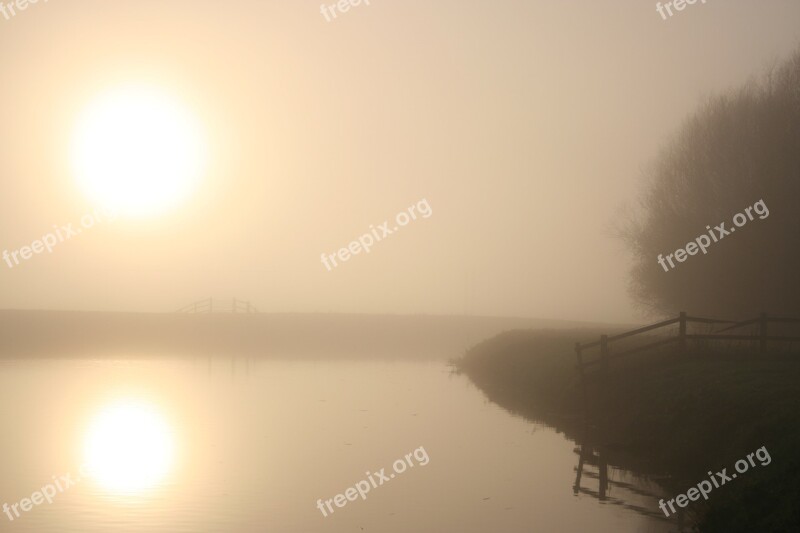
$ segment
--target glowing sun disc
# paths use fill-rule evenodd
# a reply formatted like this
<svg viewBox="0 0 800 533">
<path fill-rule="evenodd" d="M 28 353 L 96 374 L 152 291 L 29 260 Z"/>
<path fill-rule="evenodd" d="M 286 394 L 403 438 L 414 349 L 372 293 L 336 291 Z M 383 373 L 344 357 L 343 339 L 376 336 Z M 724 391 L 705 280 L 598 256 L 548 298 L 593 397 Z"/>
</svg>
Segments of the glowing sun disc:
<svg viewBox="0 0 800 533">
<path fill-rule="evenodd" d="M 138 216 L 158 213 L 173 207 L 189 194 L 202 174 L 206 161 L 206 148 L 200 125 L 195 116 L 176 99 L 154 87 L 128 86 L 111 91 L 98 98 L 83 112 L 74 133 L 72 154 L 75 173 L 82 188 L 94 203 L 122 214 Z"/>
</svg>

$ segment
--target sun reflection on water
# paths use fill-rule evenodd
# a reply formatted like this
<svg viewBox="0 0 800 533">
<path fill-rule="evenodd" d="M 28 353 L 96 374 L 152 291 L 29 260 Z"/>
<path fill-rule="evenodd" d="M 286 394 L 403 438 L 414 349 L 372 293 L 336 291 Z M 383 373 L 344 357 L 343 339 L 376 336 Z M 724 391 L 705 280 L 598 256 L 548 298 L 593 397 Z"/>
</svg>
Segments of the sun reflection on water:
<svg viewBox="0 0 800 533">
<path fill-rule="evenodd" d="M 84 443 L 84 467 L 89 476 L 106 491 L 121 494 L 135 494 L 147 491 L 160 483 L 173 468 L 175 449 L 174 435 L 170 425 L 156 406 L 140 400 L 122 400 L 107 405 L 101 409 L 91 421 Z"/>
</svg>

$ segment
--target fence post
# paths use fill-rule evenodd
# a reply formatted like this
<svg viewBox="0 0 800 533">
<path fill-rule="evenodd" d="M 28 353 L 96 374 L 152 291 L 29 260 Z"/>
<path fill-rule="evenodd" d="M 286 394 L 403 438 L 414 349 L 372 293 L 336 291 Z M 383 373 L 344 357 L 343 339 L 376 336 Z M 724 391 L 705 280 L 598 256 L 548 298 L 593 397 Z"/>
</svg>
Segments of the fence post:
<svg viewBox="0 0 800 533">
<path fill-rule="evenodd" d="M 679 349 L 681 354 L 685 356 L 687 349 L 686 335 L 687 317 L 687 313 L 682 311 L 681 311 L 679 315 Z"/>
<path fill-rule="evenodd" d="M 609 370 L 609 362 L 608 339 L 608 335 L 601 335 L 600 345 L 601 349 L 601 354 L 602 364 L 605 371 Z"/>
<path fill-rule="evenodd" d="M 581 385 L 584 408 L 584 412 L 585 416 L 588 416 L 588 398 L 585 377 L 582 354 L 582 349 L 580 343 L 576 342 L 575 347 L 576 354 L 577 358 L 577 363 Z"/>
<path fill-rule="evenodd" d="M 759 352 L 762 356 L 766 351 L 767 333 L 767 313 L 762 312 L 760 316 L 759 348 Z"/>
</svg>

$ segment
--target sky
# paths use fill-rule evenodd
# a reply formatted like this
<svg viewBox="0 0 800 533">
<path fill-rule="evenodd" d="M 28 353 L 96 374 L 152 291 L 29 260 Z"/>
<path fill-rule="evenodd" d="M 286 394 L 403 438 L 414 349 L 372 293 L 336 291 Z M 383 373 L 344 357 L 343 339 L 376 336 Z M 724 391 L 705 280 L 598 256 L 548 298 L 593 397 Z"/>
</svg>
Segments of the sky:
<svg viewBox="0 0 800 533">
<path fill-rule="evenodd" d="M 327 312 L 496 315 L 600 321 L 640 320 L 627 291 L 630 257 L 611 229 L 641 191 L 643 170 L 703 99 L 739 85 L 785 58 L 800 45 L 800 3 L 792 0 L 697 2 L 664 21 L 650 1 L 557 2 L 533 0 L 463 1 L 372 0 L 326 21 L 318 3 L 305 0 L 220 2 L 51 0 L 34 4 L 8 18 L 0 15 L 2 94 L 0 106 L 0 250 L 16 251 L 104 206 L 97 182 L 88 188 L 74 162 L 79 126 L 91 108 L 119 87 L 147 86 L 169 96 L 202 140 L 202 170 L 165 210 L 149 212 L 147 203 L 99 223 L 17 264 L 0 262 L 0 308 L 168 312 L 205 297 L 245 299 L 267 312 Z M 427 213 L 377 241 L 379 227 L 413 205 Z M 367 233 L 374 237 L 369 253 L 336 255 Z M 160 183 L 148 197 L 155 202 L 171 185 L 171 176 L 151 178 Z M 88 150 L 94 159 L 109 158 L 106 145 L 95 137 Z M 172 130 L 154 124 L 149 138 L 175 140 Z M 139 158 L 115 163 L 118 173 L 139 169 Z"/>
</svg>

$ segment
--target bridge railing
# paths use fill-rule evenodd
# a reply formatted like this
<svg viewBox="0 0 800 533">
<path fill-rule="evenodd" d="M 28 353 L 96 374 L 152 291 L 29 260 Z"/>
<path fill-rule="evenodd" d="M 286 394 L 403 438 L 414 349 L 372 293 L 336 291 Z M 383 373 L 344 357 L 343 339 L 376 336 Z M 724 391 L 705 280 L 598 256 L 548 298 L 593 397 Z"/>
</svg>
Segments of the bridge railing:
<svg viewBox="0 0 800 533">
<path fill-rule="evenodd" d="M 258 309 L 248 301 L 235 298 L 231 301 L 227 300 L 215 300 L 211 297 L 193 302 L 177 310 L 176 313 L 198 313 L 202 314 L 213 313 L 259 313 Z"/>
</svg>

